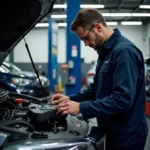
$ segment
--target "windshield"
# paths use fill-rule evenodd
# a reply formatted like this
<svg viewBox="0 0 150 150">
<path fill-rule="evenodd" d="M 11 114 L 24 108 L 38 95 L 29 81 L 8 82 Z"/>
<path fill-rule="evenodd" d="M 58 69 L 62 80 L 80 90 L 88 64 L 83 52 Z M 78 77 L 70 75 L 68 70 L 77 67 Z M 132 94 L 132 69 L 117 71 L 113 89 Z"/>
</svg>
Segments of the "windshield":
<svg viewBox="0 0 150 150">
<path fill-rule="evenodd" d="M 0 67 L 0 72 L 7 73 L 10 71 L 5 67 L 2 65 Z"/>
<path fill-rule="evenodd" d="M 20 72 L 22 70 L 16 66 L 12 64 L 7 62 L 3 62 L 3 66 L 2 64 L 3 68 L 6 67 L 4 68 L 10 71 L 8 72 Z"/>
</svg>

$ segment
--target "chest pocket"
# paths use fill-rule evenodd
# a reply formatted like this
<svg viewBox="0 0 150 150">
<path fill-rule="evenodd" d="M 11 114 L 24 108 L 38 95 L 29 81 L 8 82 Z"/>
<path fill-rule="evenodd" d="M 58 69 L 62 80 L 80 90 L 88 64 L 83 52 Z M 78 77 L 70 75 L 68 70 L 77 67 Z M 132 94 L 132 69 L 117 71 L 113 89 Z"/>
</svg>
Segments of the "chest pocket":
<svg viewBox="0 0 150 150">
<path fill-rule="evenodd" d="M 109 63 L 104 63 L 101 68 L 100 71 L 100 73 L 108 73 L 110 65 Z"/>
<path fill-rule="evenodd" d="M 97 97 L 101 97 L 101 98 L 106 96 L 110 94 L 112 91 L 112 75 L 110 63 L 106 63 L 104 62 L 101 67 L 99 71 L 98 72 L 98 80 L 97 87 L 98 91 L 97 93 Z"/>
</svg>

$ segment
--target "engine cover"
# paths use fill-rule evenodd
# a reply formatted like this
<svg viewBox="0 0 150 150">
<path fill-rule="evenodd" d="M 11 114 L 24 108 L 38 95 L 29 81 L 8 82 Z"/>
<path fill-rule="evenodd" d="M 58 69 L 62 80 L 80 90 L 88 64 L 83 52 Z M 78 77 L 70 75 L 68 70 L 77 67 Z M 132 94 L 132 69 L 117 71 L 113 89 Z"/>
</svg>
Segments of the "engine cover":
<svg viewBox="0 0 150 150">
<path fill-rule="evenodd" d="M 47 121 L 51 121 L 56 120 L 63 119 L 67 116 L 65 115 L 57 115 L 55 110 L 53 110 L 54 105 L 45 104 L 41 105 L 37 104 L 32 104 L 30 105 L 29 106 L 28 111 L 28 115 L 31 121 L 31 122 L 38 123 L 46 123 Z"/>
</svg>

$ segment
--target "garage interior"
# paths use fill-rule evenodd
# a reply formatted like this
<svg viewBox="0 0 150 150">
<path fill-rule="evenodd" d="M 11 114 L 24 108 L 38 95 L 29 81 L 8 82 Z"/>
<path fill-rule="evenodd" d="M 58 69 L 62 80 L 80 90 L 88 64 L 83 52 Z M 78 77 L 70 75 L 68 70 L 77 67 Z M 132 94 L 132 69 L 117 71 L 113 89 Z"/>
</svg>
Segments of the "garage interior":
<svg viewBox="0 0 150 150">
<path fill-rule="evenodd" d="M 72 37 L 72 35 L 67 34 L 70 29 L 66 22 L 72 21 L 71 14 L 69 18 L 68 16 L 72 13 L 76 13 L 76 8 L 73 8 L 72 12 L 66 12 L 66 0 L 56 0 L 52 13 L 43 18 L 25 37 L 26 41 L 29 46 L 32 57 L 35 64 L 36 69 L 49 80 L 50 84 L 49 90 L 51 95 L 54 93 L 62 93 L 73 94 L 74 92 L 78 92 L 87 89 L 95 73 L 93 67 L 98 58 L 97 53 L 90 48 L 85 46 L 83 42 L 81 42 L 77 39 L 75 39 L 76 44 L 71 47 L 67 45 L 68 37 Z M 90 7 L 97 8 L 104 16 L 106 21 L 110 27 L 114 29 L 117 28 L 121 31 L 122 35 L 123 35 L 133 42 L 142 52 L 146 61 L 150 56 L 150 0 L 80 0 L 80 4 L 79 8 Z M 19 68 L 24 71 L 35 72 L 25 46 L 24 40 L 22 40 L 14 47 L 14 51 L 6 58 L 6 62 L 10 62 L 10 63 L 15 65 Z M 57 26 L 55 32 L 56 34 L 54 39 L 56 44 L 52 50 L 52 42 L 53 28 L 52 30 L 53 23 Z M 150 150 L 150 131 L 149 131 L 146 145 L 144 150 Z M 149 64 L 145 64 L 145 74 L 148 75 L 150 69 Z M 148 128 L 150 129 L 150 116 L 147 115 Z M 74 63 L 79 62 L 79 67 L 74 68 Z M 55 64 L 49 58 L 54 58 L 55 55 Z M 77 58 L 76 62 L 70 59 L 72 57 Z M 71 70 L 73 74 L 71 77 L 68 73 Z M 147 88 L 150 87 L 150 82 L 147 82 Z M 73 53 L 68 54 L 69 49 Z M 51 79 L 55 76 L 55 80 Z M 79 50 L 80 54 L 76 52 Z M 76 68 L 81 68 L 79 70 Z M 54 67 L 54 70 L 51 69 Z M 47 79 L 43 79 L 44 81 Z M 77 84 L 77 86 L 73 85 Z"/>
</svg>

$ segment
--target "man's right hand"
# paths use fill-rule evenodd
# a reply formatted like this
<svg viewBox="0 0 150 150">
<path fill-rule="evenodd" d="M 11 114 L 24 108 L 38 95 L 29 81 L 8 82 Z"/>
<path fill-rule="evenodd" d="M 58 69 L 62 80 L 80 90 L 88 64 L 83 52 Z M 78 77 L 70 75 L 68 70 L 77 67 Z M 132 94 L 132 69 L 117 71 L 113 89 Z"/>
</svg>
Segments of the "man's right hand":
<svg viewBox="0 0 150 150">
<path fill-rule="evenodd" d="M 56 104 L 56 105 L 60 103 L 65 100 L 70 100 L 69 96 L 66 96 L 62 94 L 56 94 L 52 96 L 50 100 L 50 104 Z"/>
</svg>

